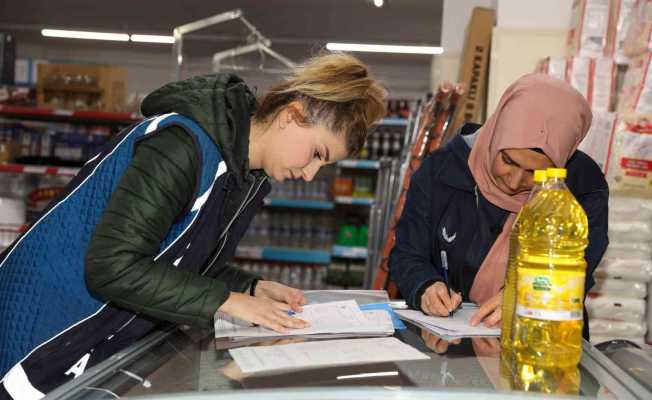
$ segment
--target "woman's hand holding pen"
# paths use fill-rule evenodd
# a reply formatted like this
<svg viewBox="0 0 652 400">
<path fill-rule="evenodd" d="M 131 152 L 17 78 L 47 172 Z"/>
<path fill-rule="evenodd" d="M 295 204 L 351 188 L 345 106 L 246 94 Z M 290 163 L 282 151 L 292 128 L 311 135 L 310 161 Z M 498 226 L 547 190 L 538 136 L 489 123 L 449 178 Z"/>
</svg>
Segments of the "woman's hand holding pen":
<svg viewBox="0 0 652 400">
<path fill-rule="evenodd" d="M 501 291 L 483 304 L 480 307 L 473 316 L 470 321 L 472 326 L 478 325 L 483 319 L 485 327 L 494 327 L 500 324 L 502 317 L 502 306 L 503 292 Z"/>
<path fill-rule="evenodd" d="M 421 308 L 424 313 L 434 316 L 449 316 L 449 314 L 459 306 L 462 301 L 460 294 L 448 290 L 445 283 L 440 281 L 433 284 L 424 291 L 421 300 Z"/>
</svg>

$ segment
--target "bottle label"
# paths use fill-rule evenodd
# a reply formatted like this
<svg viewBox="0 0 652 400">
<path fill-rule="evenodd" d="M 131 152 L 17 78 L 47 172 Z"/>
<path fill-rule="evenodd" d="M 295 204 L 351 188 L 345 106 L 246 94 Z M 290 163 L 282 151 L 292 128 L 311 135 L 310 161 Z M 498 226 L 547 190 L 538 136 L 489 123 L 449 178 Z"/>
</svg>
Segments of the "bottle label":
<svg viewBox="0 0 652 400">
<path fill-rule="evenodd" d="M 585 275 L 585 271 L 548 270 L 536 268 L 527 268 L 519 267 L 518 272 L 516 315 L 523 317 L 545 320 L 556 321 L 583 320 L 583 300 Z"/>
</svg>

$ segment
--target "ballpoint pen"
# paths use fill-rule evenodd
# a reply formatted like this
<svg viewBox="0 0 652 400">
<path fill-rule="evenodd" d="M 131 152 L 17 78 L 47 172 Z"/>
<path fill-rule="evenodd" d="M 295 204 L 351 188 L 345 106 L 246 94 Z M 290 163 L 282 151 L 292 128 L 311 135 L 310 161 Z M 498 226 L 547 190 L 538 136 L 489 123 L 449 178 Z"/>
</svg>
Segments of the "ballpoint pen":
<svg viewBox="0 0 652 400">
<path fill-rule="evenodd" d="M 444 272 L 444 279 L 446 287 L 450 296 L 451 292 L 449 279 L 448 274 L 448 265 L 447 254 L 445 250 L 441 250 L 440 254 L 441 258 L 442 267 Z M 462 304 L 460 301 L 460 303 L 456 308 L 449 312 L 449 316 L 453 316 L 458 309 L 462 308 Z"/>
</svg>

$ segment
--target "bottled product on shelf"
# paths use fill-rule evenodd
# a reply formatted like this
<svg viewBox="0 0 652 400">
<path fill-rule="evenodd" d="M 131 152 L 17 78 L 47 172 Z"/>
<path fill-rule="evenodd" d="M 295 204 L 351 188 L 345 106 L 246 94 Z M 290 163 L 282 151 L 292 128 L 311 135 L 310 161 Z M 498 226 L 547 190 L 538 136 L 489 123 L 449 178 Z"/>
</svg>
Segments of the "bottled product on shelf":
<svg viewBox="0 0 652 400">
<path fill-rule="evenodd" d="M 7 162 L 18 162 L 42 164 L 55 164 L 61 162 L 69 162 L 81 164 L 96 154 L 109 138 L 112 132 L 110 127 L 104 126 L 91 126 L 61 123 L 24 121 L 20 122 L 0 120 L 0 143 L 5 143 L 8 147 L 9 155 L 5 157 Z"/>
<path fill-rule="evenodd" d="M 529 209 L 533 202 L 539 200 L 536 196 L 542 188 L 546 180 L 547 176 L 545 170 L 536 170 L 534 176 L 534 186 L 531 191 L 528 199 L 517 216 L 510 232 L 508 265 L 507 269 L 503 295 L 502 314 L 501 345 L 504 350 L 510 350 L 512 342 L 512 326 L 517 294 L 516 290 L 517 280 L 516 272 L 517 264 L 517 258 L 519 251 L 518 235 L 521 223 L 521 218 L 527 218 Z"/>
<path fill-rule="evenodd" d="M 547 169 L 549 181 L 536 198 L 542 198 L 529 208 L 530 213 L 522 216 L 519 231 L 519 252 L 517 260 L 517 302 L 513 330 L 513 351 L 518 362 L 546 367 L 569 367 L 578 365 L 581 356 L 584 286 L 586 265 L 584 251 L 588 243 L 588 222 L 586 214 L 565 184 L 566 169 Z"/>
<path fill-rule="evenodd" d="M 366 143 L 359 155 L 359 159 L 378 160 L 383 157 L 391 157 L 395 158 L 400 156 L 403 146 L 403 140 L 405 132 L 405 127 L 401 126 L 385 126 L 381 124 L 372 129 L 368 134 Z"/>
<path fill-rule="evenodd" d="M 317 265 L 292 264 L 246 261 L 239 261 L 234 264 L 244 270 L 263 277 L 263 279 L 276 281 L 287 285 L 305 290 L 317 290 L 326 288 L 324 281 L 325 271 L 326 267 Z"/>
<path fill-rule="evenodd" d="M 286 180 L 282 182 L 274 182 L 272 185 L 272 191 L 268 198 L 275 199 L 309 200 L 326 201 L 329 199 L 329 184 L 328 180 L 321 178 L 308 182 L 300 179 L 294 180 Z"/>
<path fill-rule="evenodd" d="M 306 213 L 264 210 L 255 216 L 241 244 L 249 246 L 267 246 L 324 250 L 330 250 L 333 243 L 333 233 L 334 217 L 330 215 L 325 215 Z"/>
</svg>

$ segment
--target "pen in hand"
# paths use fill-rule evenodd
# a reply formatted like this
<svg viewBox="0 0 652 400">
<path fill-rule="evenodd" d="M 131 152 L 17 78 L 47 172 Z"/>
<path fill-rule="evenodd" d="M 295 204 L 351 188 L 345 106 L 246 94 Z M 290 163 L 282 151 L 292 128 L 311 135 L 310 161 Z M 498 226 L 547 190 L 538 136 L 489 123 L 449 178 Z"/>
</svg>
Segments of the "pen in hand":
<svg viewBox="0 0 652 400">
<path fill-rule="evenodd" d="M 444 282 L 448 291 L 449 295 L 452 293 L 449 280 L 448 273 L 448 265 L 447 254 L 445 250 L 441 250 L 440 254 L 441 258 L 441 262 L 444 274 Z M 457 310 L 462 308 L 462 303 L 461 300 L 457 307 L 449 312 L 449 317 L 454 315 L 457 311 Z M 452 295 L 451 298 L 452 301 Z"/>
</svg>

